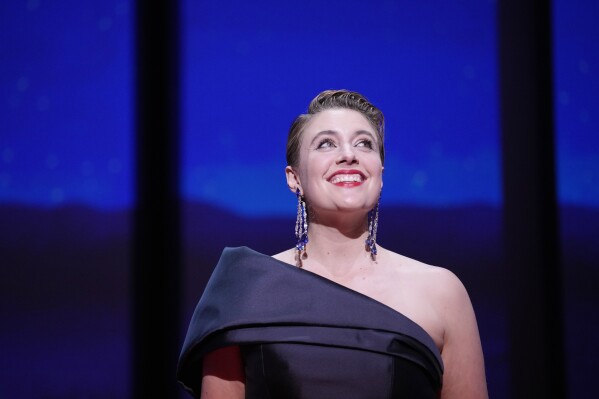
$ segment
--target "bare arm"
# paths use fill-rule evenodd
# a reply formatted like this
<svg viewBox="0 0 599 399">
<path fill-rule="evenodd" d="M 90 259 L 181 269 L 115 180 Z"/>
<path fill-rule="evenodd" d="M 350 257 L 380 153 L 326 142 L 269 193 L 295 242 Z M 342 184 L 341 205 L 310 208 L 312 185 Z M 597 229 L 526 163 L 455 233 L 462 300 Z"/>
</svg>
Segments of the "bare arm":
<svg viewBox="0 0 599 399">
<path fill-rule="evenodd" d="M 444 270 L 440 273 L 441 281 L 439 287 L 441 303 L 439 305 L 444 322 L 445 328 L 442 356 L 445 368 L 441 395 L 441 399 L 484 399 L 488 398 L 483 354 L 476 319 L 472 305 L 466 290 L 458 278 L 451 272 Z"/>
<path fill-rule="evenodd" d="M 239 347 L 235 346 L 231 346 L 216 350 L 206 355 L 203 361 L 203 370 L 201 399 L 243 399 L 245 396 L 245 376 Z"/>
</svg>

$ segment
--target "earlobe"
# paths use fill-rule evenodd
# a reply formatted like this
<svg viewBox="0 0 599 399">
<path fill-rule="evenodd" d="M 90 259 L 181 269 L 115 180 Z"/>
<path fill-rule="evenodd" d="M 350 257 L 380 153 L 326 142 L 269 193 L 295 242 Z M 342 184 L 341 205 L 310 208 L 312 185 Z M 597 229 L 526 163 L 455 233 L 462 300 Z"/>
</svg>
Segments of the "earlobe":
<svg viewBox="0 0 599 399">
<path fill-rule="evenodd" d="M 285 169 L 286 177 L 288 186 L 291 191 L 291 192 L 295 194 L 297 189 L 301 190 L 300 191 L 300 195 L 303 195 L 303 189 L 302 189 L 300 180 L 292 166 L 287 166 Z"/>
</svg>

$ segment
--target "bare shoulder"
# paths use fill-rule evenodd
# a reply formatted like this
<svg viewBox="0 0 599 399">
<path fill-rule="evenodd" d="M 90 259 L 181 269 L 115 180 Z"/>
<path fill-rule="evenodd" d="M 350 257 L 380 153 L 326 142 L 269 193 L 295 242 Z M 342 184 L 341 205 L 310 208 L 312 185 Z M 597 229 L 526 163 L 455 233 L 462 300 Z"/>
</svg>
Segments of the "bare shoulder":
<svg viewBox="0 0 599 399">
<path fill-rule="evenodd" d="M 400 271 L 403 277 L 409 277 L 410 281 L 419 285 L 432 288 L 439 294 L 444 296 L 448 295 L 450 296 L 455 295 L 459 296 L 465 294 L 465 287 L 457 276 L 449 269 L 439 266 L 432 265 L 386 250 L 386 260 L 392 267 Z"/>
<path fill-rule="evenodd" d="M 393 268 L 401 271 L 400 275 L 407 280 L 403 285 L 413 297 L 420 298 L 422 302 L 431 305 L 433 310 L 433 315 L 417 309 L 416 317 L 425 315 L 420 323 L 429 332 L 439 345 L 445 368 L 443 380 L 442 399 L 484 399 L 488 398 L 483 354 L 476 319 L 468 293 L 459 278 L 451 271 L 445 268 L 431 265 L 390 252 L 387 258 Z"/>
<path fill-rule="evenodd" d="M 433 308 L 445 331 L 454 322 L 456 314 L 472 306 L 465 286 L 455 273 L 447 268 L 428 264 L 393 252 L 389 251 L 385 260 L 395 272 L 396 281 L 404 291 L 426 303 Z"/>
</svg>

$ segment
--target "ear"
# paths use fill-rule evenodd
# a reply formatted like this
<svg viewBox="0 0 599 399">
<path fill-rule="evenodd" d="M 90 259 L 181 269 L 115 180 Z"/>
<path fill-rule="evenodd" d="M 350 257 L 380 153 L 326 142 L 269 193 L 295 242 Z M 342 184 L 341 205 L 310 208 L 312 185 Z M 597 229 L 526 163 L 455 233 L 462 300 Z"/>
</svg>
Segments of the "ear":
<svg viewBox="0 0 599 399">
<path fill-rule="evenodd" d="M 285 169 L 286 177 L 288 186 L 291 191 L 295 194 L 296 194 L 296 190 L 299 189 L 300 191 L 300 195 L 303 195 L 303 190 L 301 186 L 301 183 L 296 171 L 292 167 L 288 165 Z"/>
<path fill-rule="evenodd" d="M 382 178 L 384 170 L 384 166 L 382 166 L 381 169 L 381 188 L 382 190 L 383 186 L 384 179 Z"/>
</svg>

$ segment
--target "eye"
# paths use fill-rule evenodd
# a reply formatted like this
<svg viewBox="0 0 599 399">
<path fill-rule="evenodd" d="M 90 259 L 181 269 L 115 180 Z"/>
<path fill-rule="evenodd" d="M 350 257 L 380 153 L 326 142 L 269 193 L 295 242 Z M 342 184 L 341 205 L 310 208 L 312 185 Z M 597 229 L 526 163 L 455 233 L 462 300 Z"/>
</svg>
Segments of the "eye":
<svg viewBox="0 0 599 399">
<path fill-rule="evenodd" d="M 318 149 L 322 149 L 331 148 L 335 146 L 335 145 L 332 139 L 328 138 L 324 138 L 324 139 L 320 141 L 316 148 Z"/>
<path fill-rule="evenodd" d="M 361 139 L 356 145 L 356 147 L 362 147 L 370 149 L 373 149 L 374 145 L 372 141 L 368 139 Z"/>
</svg>

